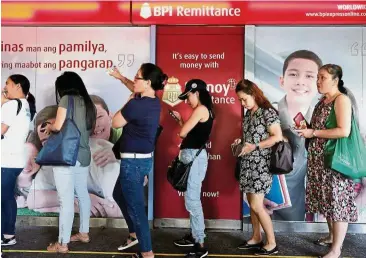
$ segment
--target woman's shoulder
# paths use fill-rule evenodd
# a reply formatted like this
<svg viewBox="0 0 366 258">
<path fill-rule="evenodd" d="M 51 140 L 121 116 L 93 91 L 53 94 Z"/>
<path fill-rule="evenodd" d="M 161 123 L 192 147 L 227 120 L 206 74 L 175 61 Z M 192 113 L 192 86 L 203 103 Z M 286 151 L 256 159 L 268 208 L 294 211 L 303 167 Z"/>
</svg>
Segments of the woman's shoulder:
<svg viewBox="0 0 366 258">
<path fill-rule="evenodd" d="M 335 101 L 342 101 L 340 102 L 345 101 L 349 101 L 351 104 L 351 100 L 350 97 L 346 94 L 343 93 L 339 95 L 335 98 Z"/>
<path fill-rule="evenodd" d="M 335 106 L 350 106 L 351 108 L 352 104 L 351 99 L 345 94 L 340 94 L 339 96 L 335 98 L 334 103 Z"/>
<path fill-rule="evenodd" d="M 18 109 L 19 105 L 22 104 L 20 100 L 14 99 L 10 99 L 12 100 L 9 100 L 2 105 L 2 109 L 5 110 L 9 110 Z"/>
<path fill-rule="evenodd" d="M 278 116 L 278 111 L 275 109 L 271 107 L 267 108 L 264 108 L 263 111 L 263 115 L 266 116 Z"/>
<path fill-rule="evenodd" d="M 203 105 L 202 105 L 198 106 L 198 107 L 194 109 L 194 113 L 195 113 L 203 117 L 206 117 L 209 113 L 209 111 L 207 107 Z"/>
</svg>

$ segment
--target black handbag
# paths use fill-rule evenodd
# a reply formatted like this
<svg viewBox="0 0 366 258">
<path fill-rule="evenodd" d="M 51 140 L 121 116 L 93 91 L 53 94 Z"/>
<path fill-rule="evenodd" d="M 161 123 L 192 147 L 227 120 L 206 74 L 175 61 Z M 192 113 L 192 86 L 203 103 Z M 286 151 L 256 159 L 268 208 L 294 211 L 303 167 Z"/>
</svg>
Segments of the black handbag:
<svg viewBox="0 0 366 258">
<path fill-rule="evenodd" d="M 275 175 L 286 174 L 290 173 L 293 169 L 293 165 L 294 159 L 292 150 L 291 146 L 287 140 L 283 140 L 279 142 L 278 142 L 271 148 L 272 150 L 270 161 L 270 167 L 269 169 L 270 173 Z"/>
<path fill-rule="evenodd" d="M 81 134 L 78 128 L 73 119 L 74 113 L 74 98 L 69 95 L 68 100 L 67 116 L 62 127 L 60 131 L 56 133 L 52 133 L 43 147 L 37 156 L 36 163 L 40 165 L 55 166 L 75 166 L 77 161 L 80 143 L 80 138 Z"/>
<path fill-rule="evenodd" d="M 241 158 L 239 157 L 238 156 L 236 160 L 235 173 L 235 179 L 240 182 L 240 178 L 241 162 Z"/>
<path fill-rule="evenodd" d="M 273 174 L 286 174 L 290 173 L 293 169 L 293 163 L 294 161 L 292 149 L 288 141 L 281 141 L 277 143 L 272 147 L 272 151 L 270 163 L 270 172 Z"/>
<path fill-rule="evenodd" d="M 206 142 L 198 151 L 192 161 L 186 164 L 179 160 L 179 156 L 178 156 L 174 159 L 169 167 L 168 166 L 167 178 L 169 182 L 173 187 L 175 189 L 184 193 L 187 189 L 188 180 L 191 167 L 194 161 L 198 156 L 205 146 Z"/>
<path fill-rule="evenodd" d="M 116 159 L 119 160 L 121 159 L 120 149 L 120 145 L 122 138 L 122 134 L 119 139 L 117 141 L 112 148 L 112 150 L 114 154 Z M 155 138 L 155 143 L 154 143 L 156 146 L 157 141 L 163 130 L 163 127 L 160 125 L 159 125 L 157 130 Z M 122 133 L 123 135 L 123 132 Z"/>
</svg>

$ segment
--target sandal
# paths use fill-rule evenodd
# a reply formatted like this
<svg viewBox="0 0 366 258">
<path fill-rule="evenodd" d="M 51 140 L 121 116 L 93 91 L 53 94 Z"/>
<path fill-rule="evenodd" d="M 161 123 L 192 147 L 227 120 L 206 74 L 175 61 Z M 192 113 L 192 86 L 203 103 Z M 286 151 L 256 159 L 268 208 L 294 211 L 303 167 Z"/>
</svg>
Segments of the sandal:
<svg viewBox="0 0 366 258">
<path fill-rule="evenodd" d="M 68 253 L 69 251 L 68 247 L 63 246 L 58 242 L 54 242 L 56 243 L 50 243 L 48 247 L 47 246 L 47 250 L 48 252 L 63 253 Z"/>
<path fill-rule="evenodd" d="M 89 243 L 90 241 L 89 235 L 83 236 L 85 235 L 82 235 L 79 231 L 79 233 L 72 235 L 70 239 L 71 242 L 76 242 Z"/>
<path fill-rule="evenodd" d="M 326 238 L 319 238 L 319 239 L 313 242 L 315 244 L 321 246 L 330 247 L 332 244 L 332 242 L 327 242 Z"/>
</svg>

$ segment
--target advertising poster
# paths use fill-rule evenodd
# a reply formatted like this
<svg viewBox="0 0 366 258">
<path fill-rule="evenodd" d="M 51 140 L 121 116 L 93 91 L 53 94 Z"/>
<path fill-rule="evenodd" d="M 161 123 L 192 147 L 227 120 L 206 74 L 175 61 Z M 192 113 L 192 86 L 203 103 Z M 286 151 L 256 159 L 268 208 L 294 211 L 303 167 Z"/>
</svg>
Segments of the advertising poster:
<svg viewBox="0 0 366 258">
<path fill-rule="evenodd" d="M 366 110 L 365 94 L 366 60 L 366 52 L 364 39 L 366 34 L 365 28 L 361 27 L 264 27 L 246 26 L 245 43 L 245 77 L 256 82 L 279 111 L 283 133 L 289 140 L 294 152 L 294 170 L 289 174 L 285 176 L 288 193 L 293 206 L 273 211 L 273 219 L 283 221 L 325 221 L 320 215 L 305 216 L 305 193 L 307 166 L 307 154 L 305 149 L 304 140 L 290 130 L 294 118 L 298 112 L 302 112 L 308 122 L 310 121 L 315 104 L 319 101 L 320 96 L 317 91 L 317 70 L 321 65 L 330 63 L 340 65 L 343 70 L 343 79 L 345 86 L 349 91 L 350 96 L 364 142 L 366 142 L 366 120 L 364 114 Z M 356 200 L 359 212 L 359 223 L 366 223 L 366 179 L 357 181 L 356 188 L 357 195 Z"/>
<path fill-rule="evenodd" d="M 19 176 L 17 186 L 18 215 L 47 216 L 57 216 L 59 206 L 52 167 L 40 167 L 34 163 L 34 159 L 48 137 L 41 128 L 43 122 L 53 122 L 56 114 L 55 79 L 65 71 L 74 71 L 81 76 L 93 101 L 96 105 L 97 113 L 97 121 L 95 130 L 89 142 L 91 149 L 92 155 L 99 151 L 107 155 L 113 155 L 112 147 L 122 133 L 121 129 L 115 130 L 111 128 L 111 118 L 126 102 L 130 94 L 129 90 L 119 81 L 109 75 L 106 70 L 114 65 L 128 78 L 133 78 L 142 63 L 150 61 L 150 29 L 146 27 L 135 28 L 95 27 L 90 28 L 54 27 L 2 27 L 2 65 L 1 74 L 2 86 L 10 75 L 19 73 L 24 75 L 30 80 L 31 86 L 30 92 L 35 96 L 37 113 L 34 122 L 34 130 L 30 134 L 26 147 L 28 151 L 29 160 L 26 167 Z M 113 198 L 113 190 L 120 170 L 119 161 L 114 160 L 102 167 L 92 158 L 88 179 L 88 189 L 92 203 L 91 212 L 91 217 L 122 217 L 121 211 Z M 78 212 L 77 204 L 74 209 Z"/>
<path fill-rule="evenodd" d="M 156 151 L 154 189 L 159 189 L 155 191 L 154 206 L 155 218 L 188 218 L 188 213 L 185 208 L 184 201 L 184 193 L 174 190 L 167 180 L 167 169 L 172 160 L 178 155 L 181 139 L 178 135 L 180 127 L 177 123 L 169 114 L 169 110 L 178 111 L 186 122 L 192 110 L 184 101 L 180 101 L 177 97 L 184 89 L 187 81 L 194 78 L 199 78 L 206 82 L 214 104 L 214 110 L 216 117 L 207 147 L 209 161 L 206 176 L 203 182 L 201 197 L 205 219 L 220 219 L 239 220 L 241 207 L 239 186 L 234 176 L 235 164 L 235 159 L 232 155 L 230 144 L 241 135 L 241 107 L 238 102 L 235 92 L 236 83 L 243 77 L 243 61 L 244 32 L 243 28 L 193 27 L 157 27 L 157 64 L 164 69 L 169 78 L 161 97 L 163 102 L 162 106 L 161 123 L 165 129 L 159 139 Z"/>
</svg>

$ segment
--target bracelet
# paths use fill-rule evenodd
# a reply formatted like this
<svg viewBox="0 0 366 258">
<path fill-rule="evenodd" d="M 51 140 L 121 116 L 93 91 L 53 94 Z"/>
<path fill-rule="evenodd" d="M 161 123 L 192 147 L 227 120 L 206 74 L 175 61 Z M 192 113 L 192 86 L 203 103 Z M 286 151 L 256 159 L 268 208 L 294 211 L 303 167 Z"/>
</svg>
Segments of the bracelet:
<svg viewBox="0 0 366 258">
<path fill-rule="evenodd" d="M 315 133 L 316 130 L 314 130 L 312 136 L 313 137 L 317 137 Z"/>
</svg>

